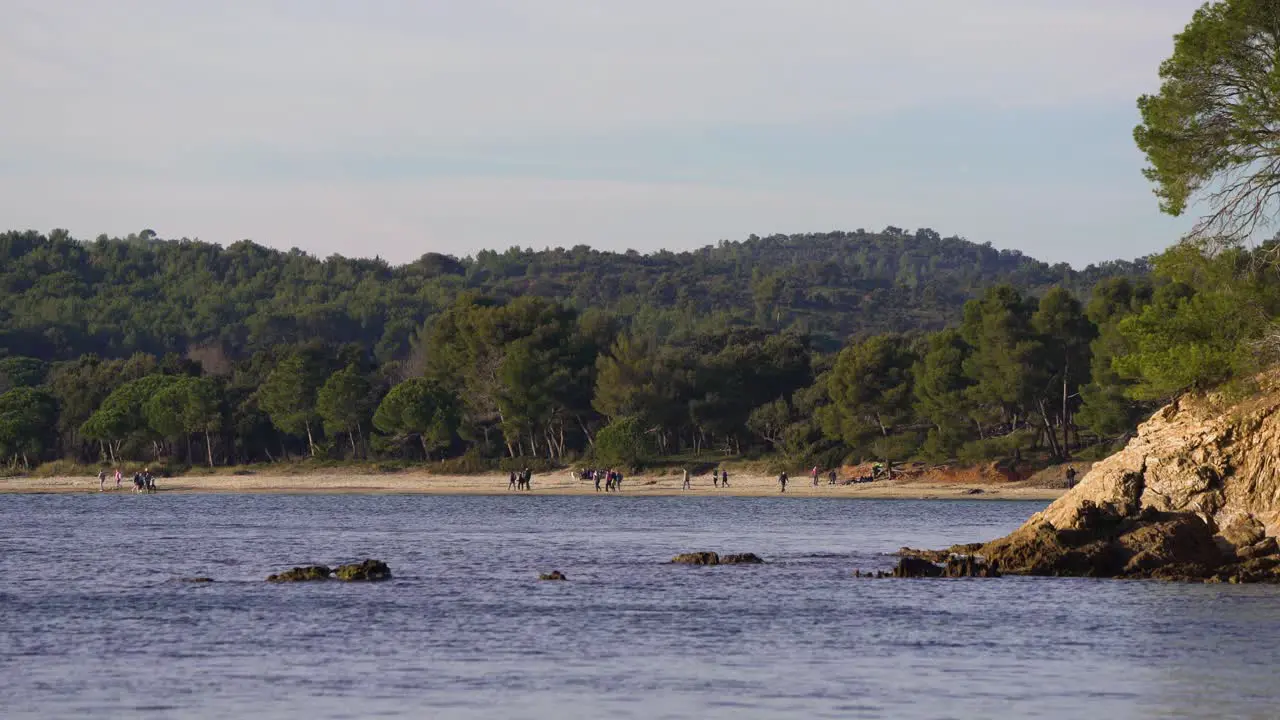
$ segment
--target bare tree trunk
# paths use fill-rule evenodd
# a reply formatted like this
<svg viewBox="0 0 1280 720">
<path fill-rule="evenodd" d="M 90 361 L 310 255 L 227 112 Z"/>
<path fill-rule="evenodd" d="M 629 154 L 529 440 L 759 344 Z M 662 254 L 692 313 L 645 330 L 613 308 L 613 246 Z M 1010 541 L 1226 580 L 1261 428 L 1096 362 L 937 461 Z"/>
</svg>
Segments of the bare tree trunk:
<svg viewBox="0 0 1280 720">
<path fill-rule="evenodd" d="M 310 455 L 313 459 L 315 456 L 315 446 L 309 420 L 304 422 L 306 430 Z"/>
<path fill-rule="evenodd" d="M 1045 433 L 1049 441 L 1051 451 L 1055 457 L 1062 458 L 1063 456 L 1058 445 L 1056 432 L 1049 417 L 1043 400 L 1039 400 L 1038 403 L 1045 425 Z"/>
<path fill-rule="evenodd" d="M 211 444 L 211 433 L 208 431 L 206 431 L 206 443 L 207 457 L 208 463 L 211 468 L 214 466 Z"/>
</svg>

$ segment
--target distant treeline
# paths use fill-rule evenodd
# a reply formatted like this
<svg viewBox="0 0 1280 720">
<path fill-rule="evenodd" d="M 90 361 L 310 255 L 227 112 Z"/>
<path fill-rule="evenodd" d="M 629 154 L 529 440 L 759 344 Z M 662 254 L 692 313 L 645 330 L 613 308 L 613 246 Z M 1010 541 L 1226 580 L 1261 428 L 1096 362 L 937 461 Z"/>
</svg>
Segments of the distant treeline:
<svg viewBox="0 0 1280 720">
<path fill-rule="evenodd" d="M 611 253 L 579 246 L 568 249 L 486 251 L 461 259 L 429 252 L 410 264 L 393 266 L 381 260 L 332 257 L 322 260 L 296 250 L 281 252 L 243 241 L 226 247 L 194 241 L 164 241 L 148 230 L 122 239 L 73 240 L 65 231 L 0 233 L 0 352 L 64 361 L 89 353 L 120 359 L 136 353 L 184 355 L 213 348 L 237 360 L 280 346 L 319 341 L 334 345 L 359 343 L 381 364 L 403 360 L 411 353 L 414 334 L 467 292 L 504 301 L 529 296 L 550 299 L 580 313 L 601 312 L 621 318 L 630 330 L 687 343 L 693 335 L 756 327 L 805 333 L 820 351 L 837 351 L 852 335 L 933 330 L 958 324 L 963 303 L 1004 282 L 1034 296 L 1060 285 L 1083 298 L 1101 278 L 1145 275 L 1146 262 L 1116 262 L 1075 270 L 923 229 L 910 233 L 890 226 L 882 231 L 757 237 L 689 252 Z"/>
<path fill-rule="evenodd" d="M 1036 451 L 1063 459 L 1080 448 L 1125 435 L 1154 403 L 1189 388 L 1207 387 L 1247 374 L 1265 358 L 1278 296 L 1271 244 L 1254 251 L 1179 246 L 1156 259 L 1151 276 L 1104 278 L 1083 303 L 1068 289 L 1056 286 L 1037 296 L 1000 283 L 963 304 L 956 326 L 944 330 L 861 335 L 835 353 L 824 353 L 803 331 L 756 326 L 665 331 L 620 315 L 526 295 L 514 299 L 464 292 L 407 336 L 404 351 L 383 357 L 377 344 L 322 339 L 269 345 L 237 357 L 215 343 L 168 354 L 137 353 L 113 360 L 93 353 L 61 361 L 10 353 L 0 364 L 0 457 L 18 467 L 60 457 L 78 460 L 165 459 L 176 463 L 241 464 L 295 457 L 439 459 L 448 457 L 545 459 L 559 463 L 580 457 L 607 464 L 632 464 L 675 453 L 774 454 L 791 462 L 831 465 L 850 457 L 983 459 Z M 193 311 L 174 308 L 173 318 L 186 318 Z"/>
</svg>

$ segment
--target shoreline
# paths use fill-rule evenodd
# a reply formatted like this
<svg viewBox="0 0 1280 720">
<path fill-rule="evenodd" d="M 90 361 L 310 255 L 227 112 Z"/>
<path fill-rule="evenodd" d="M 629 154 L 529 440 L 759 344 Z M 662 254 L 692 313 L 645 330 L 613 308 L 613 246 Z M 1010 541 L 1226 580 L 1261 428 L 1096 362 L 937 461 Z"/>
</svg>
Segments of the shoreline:
<svg viewBox="0 0 1280 720">
<path fill-rule="evenodd" d="M 573 480 L 567 472 L 534 474 L 531 491 L 508 491 L 506 474 L 465 475 L 434 475 L 423 473 L 397 473 L 378 475 L 363 475 L 333 472 L 301 475 L 275 474 L 184 476 L 157 479 L 158 494 L 324 494 L 521 495 L 658 497 L 691 496 L 969 500 L 1054 500 L 1066 493 L 1066 489 L 1034 487 L 1008 482 L 966 483 L 917 480 L 885 480 L 859 484 L 812 486 L 807 476 L 790 480 L 786 493 L 780 493 L 775 477 L 750 474 L 730 475 L 730 488 L 714 488 L 708 476 L 692 477 L 690 490 L 681 489 L 682 479 L 677 476 L 640 476 L 625 478 L 621 492 L 597 493 L 590 482 Z M 99 493 L 97 477 L 0 477 L 0 494 L 54 494 Z M 118 491 L 109 479 L 107 493 L 134 494 L 127 480 Z"/>
</svg>

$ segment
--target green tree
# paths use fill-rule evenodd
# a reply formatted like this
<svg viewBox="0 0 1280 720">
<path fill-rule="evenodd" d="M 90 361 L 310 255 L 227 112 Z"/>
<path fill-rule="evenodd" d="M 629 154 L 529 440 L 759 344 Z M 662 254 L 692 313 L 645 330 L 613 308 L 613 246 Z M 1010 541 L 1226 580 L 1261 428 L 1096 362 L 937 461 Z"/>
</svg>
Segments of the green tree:
<svg viewBox="0 0 1280 720">
<path fill-rule="evenodd" d="M 30 468 L 33 459 L 38 461 L 56 437 L 57 408 L 55 398 L 43 388 L 19 387 L 0 394 L 0 456 L 15 464 L 20 459 L 23 467 Z"/>
<path fill-rule="evenodd" d="M 120 450 L 127 445 L 135 449 L 153 442 L 153 453 L 158 455 L 154 446 L 154 442 L 161 437 L 153 431 L 144 414 L 144 404 L 167 387 L 180 381 L 178 377 L 167 375 L 149 375 L 121 385 L 109 394 L 81 427 L 80 432 L 86 437 L 103 443 L 112 462 L 120 460 Z"/>
<path fill-rule="evenodd" d="M 964 307 L 964 319 L 960 329 L 963 339 L 973 350 L 965 360 L 964 369 L 972 383 L 966 390 L 967 397 L 986 420 L 986 427 L 980 427 L 980 434 L 985 435 L 992 425 L 999 425 L 1011 432 L 1017 430 L 1019 421 L 1026 423 L 1033 410 L 1038 391 L 1046 385 L 1044 370 L 1039 361 L 1043 348 L 1031 326 L 1031 317 L 1035 309 L 1035 303 L 1027 301 L 1014 287 L 1003 285 L 989 289 L 980 300 L 969 301 Z"/>
<path fill-rule="evenodd" d="M 647 434 L 641 422 L 634 417 L 621 417 L 613 420 L 598 433 L 592 452 L 593 460 L 605 466 L 635 468 L 639 467 L 649 453 L 650 447 Z"/>
<path fill-rule="evenodd" d="M 373 423 L 379 431 L 394 435 L 403 440 L 416 436 L 422 448 L 425 457 L 430 458 L 432 454 L 448 449 L 453 443 L 459 423 L 459 410 L 456 398 L 436 382 L 423 378 L 412 378 L 394 386 L 382 400 L 373 416 Z"/>
<path fill-rule="evenodd" d="M 319 389 L 316 396 L 316 410 L 323 421 L 326 433 L 332 435 L 347 434 L 354 457 L 360 454 L 357 443 L 358 437 L 363 445 L 363 424 L 369 417 L 372 400 L 370 383 L 357 368 L 350 365 L 330 376 Z"/>
<path fill-rule="evenodd" d="M 49 364 L 37 358 L 19 356 L 0 359 L 0 394 L 14 388 L 39 386 L 44 383 L 49 370 Z"/>
<path fill-rule="evenodd" d="M 1089 381 L 1091 352 L 1090 345 L 1097 331 L 1085 314 L 1082 305 L 1064 288 L 1053 288 L 1042 297 L 1031 320 L 1033 329 L 1039 334 L 1043 349 L 1044 369 L 1049 374 L 1049 382 L 1061 390 L 1055 393 L 1048 384 L 1037 401 L 1045 424 L 1046 435 L 1059 458 L 1066 459 L 1070 454 L 1071 439 L 1069 434 L 1073 424 L 1073 414 L 1078 405 L 1078 394 L 1080 387 Z M 1062 433 L 1061 442 L 1056 440 L 1053 427 L 1055 423 Z"/>
<path fill-rule="evenodd" d="M 1280 73 L 1280 4 L 1274 0 L 1223 0 L 1204 4 L 1181 33 L 1175 37 L 1173 54 L 1160 65 L 1161 88 L 1157 94 L 1139 97 L 1138 106 L 1143 121 L 1134 129 L 1135 140 L 1150 164 L 1143 172 L 1154 185 L 1162 211 L 1177 216 L 1196 200 L 1204 201 L 1209 212 L 1197 223 L 1196 232 L 1201 237 L 1243 238 L 1274 216 L 1280 197 L 1280 103 L 1276 102 Z"/>
<path fill-rule="evenodd" d="M 313 358 L 300 353 L 293 353 L 284 359 L 271 371 L 258 391 L 259 403 L 277 428 L 287 434 L 306 437 L 309 454 L 314 458 L 316 451 L 313 427 L 318 421 L 316 406 L 316 394 L 324 379 L 324 368 Z"/>
<path fill-rule="evenodd" d="M 851 346 L 842 351 L 827 378 L 827 390 L 832 403 L 823 409 L 822 424 L 828 436 L 841 439 L 852 447 L 865 447 L 868 443 L 895 435 L 901 424 L 911 419 L 913 368 L 917 358 L 908 341 L 900 335 L 879 335 Z M 903 443 L 882 443 L 880 447 L 900 449 Z"/>
<path fill-rule="evenodd" d="M 972 435 L 969 417 L 970 405 L 965 392 L 972 383 L 964 372 L 964 363 L 971 350 L 958 330 L 951 329 L 932 334 L 928 339 L 927 348 L 920 360 L 913 366 L 913 387 L 916 414 L 931 424 L 924 448 L 925 454 L 940 460 L 951 457 Z"/>
</svg>

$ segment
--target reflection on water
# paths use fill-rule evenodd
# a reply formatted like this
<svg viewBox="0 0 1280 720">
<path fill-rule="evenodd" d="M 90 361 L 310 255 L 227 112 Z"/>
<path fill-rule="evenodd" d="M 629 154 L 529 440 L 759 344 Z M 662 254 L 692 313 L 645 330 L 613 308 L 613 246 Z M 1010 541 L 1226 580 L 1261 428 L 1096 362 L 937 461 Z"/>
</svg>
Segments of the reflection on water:
<svg viewBox="0 0 1280 720">
<path fill-rule="evenodd" d="M 1015 527 L 1044 503 L 711 498 L 187 495 L 0 496 L 0 708 L 4 717 L 265 717 L 740 718 L 744 717 L 1057 718 L 1272 717 L 1280 692 L 1270 678 L 1280 635 L 1280 590 L 1273 588 L 1025 578 L 937 581 L 857 580 L 851 570 L 886 568 L 899 545 L 940 546 L 995 537 Z M 389 561 L 397 580 L 379 585 L 268 585 L 265 575 L 298 564 L 359 560 L 366 556 Z M 676 552 L 701 549 L 762 554 L 769 565 L 699 568 L 664 564 Z M 539 583 L 537 574 L 555 568 L 568 574 L 568 583 Z M 175 581 L 199 574 L 219 580 L 208 586 Z"/>
</svg>

